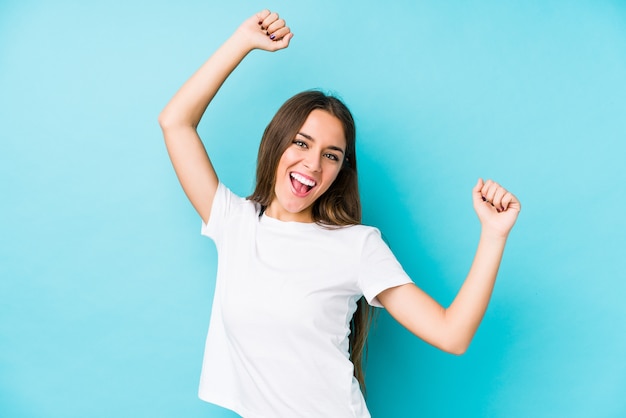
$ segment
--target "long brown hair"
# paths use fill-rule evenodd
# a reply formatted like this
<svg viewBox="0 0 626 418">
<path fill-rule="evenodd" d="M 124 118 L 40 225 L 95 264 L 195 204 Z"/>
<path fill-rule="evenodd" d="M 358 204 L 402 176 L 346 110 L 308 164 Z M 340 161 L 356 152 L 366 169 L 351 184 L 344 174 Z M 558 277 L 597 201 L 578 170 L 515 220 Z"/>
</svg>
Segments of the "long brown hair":
<svg viewBox="0 0 626 418">
<path fill-rule="evenodd" d="M 260 145 L 257 160 L 256 185 L 254 192 L 247 198 L 261 205 L 262 213 L 271 203 L 275 196 L 274 189 L 276 181 L 276 173 L 279 161 L 283 153 L 290 145 L 311 112 L 317 109 L 326 111 L 337 118 L 342 124 L 346 142 L 346 150 L 343 165 L 336 179 L 326 192 L 313 203 L 312 212 L 314 222 L 324 226 L 345 226 L 361 224 L 361 206 L 358 188 L 357 167 L 355 144 L 356 138 L 356 127 L 351 113 L 344 103 L 337 98 L 316 90 L 311 90 L 297 94 L 283 104 L 265 130 Z M 365 381 L 363 362 L 367 352 L 367 336 L 374 310 L 362 297 L 357 303 L 357 307 L 350 324 L 351 331 L 349 336 L 351 361 L 354 365 L 354 374 L 365 394 Z"/>
</svg>

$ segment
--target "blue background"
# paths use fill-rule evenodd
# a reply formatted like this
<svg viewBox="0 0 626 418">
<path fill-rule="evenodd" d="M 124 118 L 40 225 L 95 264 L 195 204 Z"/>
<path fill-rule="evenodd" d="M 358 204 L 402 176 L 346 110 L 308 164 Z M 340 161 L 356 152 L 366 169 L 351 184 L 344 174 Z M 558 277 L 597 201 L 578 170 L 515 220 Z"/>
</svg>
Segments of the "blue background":
<svg viewBox="0 0 626 418">
<path fill-rule="evenodd" d="M 318 87 L 338 93 L 352 109 L 358 122 L 358 152 L 365 223 L 377 225 L 412 278 L 443 304 L 450 303 L 469 268 L 480 228 L 471 206 L 470 190 L 478 176 L 495 178 L 518 195 L 525 208 L 510 238 L 491 306 L 468 352 L 461 358 L 439 352 L 408 333 L 382 312 L 371 335 L 368 371 L 369 404 L 374 417 L 625 417 L 626 389 L 626 190 L 626 3 L 622 1 L 449 1 L 339 2 L 330 0 L 242 2 L 112 0 L 105 2 L 3 0 L 0 9 L 0 417 L 234 417 L 232 413 L 198 400 L 196 394 L 213 289 L 215 258 L 213 243 L 199 235 L 200 221 L 181 191 L 168 159 L 157 122 L 158 113 L 181 84 L 244 19 L 264 6 L 279 10 L 296 34 L 289 49 L 273 54 L 254 52 L 224 85 L 199 128 L 223 182 L 245 196 L 252 188 L 257 145 L 264 127 L 283 101 L 300 90 Z"/>
</svg>

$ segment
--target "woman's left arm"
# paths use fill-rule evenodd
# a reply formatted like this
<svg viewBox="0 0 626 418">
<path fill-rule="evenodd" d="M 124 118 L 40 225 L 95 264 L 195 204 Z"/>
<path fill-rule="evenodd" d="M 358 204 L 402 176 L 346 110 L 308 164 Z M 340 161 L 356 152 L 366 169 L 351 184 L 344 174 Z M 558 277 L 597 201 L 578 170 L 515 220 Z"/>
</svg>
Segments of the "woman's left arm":
<svg viewBox="0 0 626 418">
<path fill-rule="evenodd" d="M 461 354 L 466 351 L 486 311 L 492 292 L 508 235 L 516 220 L 521 208 L 520 203 L 516 197 L 498 184 L 490 180 L 484 182 L 480 178 L 472 191 L 474 208 L 481 222 L 481 234 L 476 254 L 468 275 L 456 297 L 448 308 L 444 308 L 423 291 L 413 284 L 408 284 L 388 289 L 378 294 L 378 299 L 381 303 L 396 320 L 414 334 L 432 345 L 450 353 Z"/>
</svg>

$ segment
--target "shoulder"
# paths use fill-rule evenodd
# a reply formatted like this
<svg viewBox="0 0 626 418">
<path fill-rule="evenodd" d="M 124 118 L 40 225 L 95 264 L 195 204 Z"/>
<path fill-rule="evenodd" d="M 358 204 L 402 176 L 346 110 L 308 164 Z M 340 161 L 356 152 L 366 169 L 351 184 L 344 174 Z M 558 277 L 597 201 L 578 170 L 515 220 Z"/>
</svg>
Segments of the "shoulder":
<svg viewBox="0 0 626 418">
<path fill-rule="evenodd" d="M 215 200 L 217 201 L 218 207 L 221 206 L 226 212 L 237 213 L 247 213 L 249 212 L 258 213 L 260 209 L 259 205 L 254 202 L 235 193 L 229 188 L 227 186 L 220 182 L 217 189 Z"/>
<path fill-rule="evenodd" d="M 379 228 L 361 224 L 354 225 L 337 227 L 320 227 L 319 230 L 323 231 L 322 233 L 336 240 L 341 241 L 343 245 L 349 245 L 354 250 L 361 251 L 365 248 L 377 245 L 380 243 L 384 243 Z"/>
<path fill-rule="evenodd" d="M 357 224 L 355 225 L 345 226 L 333 228 L 330 230 L 336 231 L 341 234 L 354 237 L 366 237 L 372 235 L 376 235 L 380 236 L 381 234 L 379 229 L 375 227 L 361 224 Z"/>
<path fill-rule="evenodd" d="M 222 235 L 222 231 L 230 229 L 235 225 L 247 225 L 258 217 L 259 209 L 258 205 L 253 202 L 234 193 L 220 181 L 217 188 L 212 204 L 211 211 L 208 223 L 203 222 L 201 233 L 216 240 Z"/>
</svg>

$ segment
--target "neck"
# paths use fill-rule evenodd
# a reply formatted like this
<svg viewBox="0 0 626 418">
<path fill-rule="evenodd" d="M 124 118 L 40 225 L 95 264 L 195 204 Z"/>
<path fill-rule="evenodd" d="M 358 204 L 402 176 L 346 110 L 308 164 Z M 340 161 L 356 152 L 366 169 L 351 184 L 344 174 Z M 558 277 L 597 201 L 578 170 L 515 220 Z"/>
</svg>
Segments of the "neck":
<svg viewBox="0 0 626 418">
<path fill-rule="evenodd" d="M 314 221 L 311 208 L 308 208 L 300 212 L 290 212 L 281 207 L 274 201 L 265 209 L 264 214 L 272 218 L 285 222 L 313 223 Z"/>
</svg>

